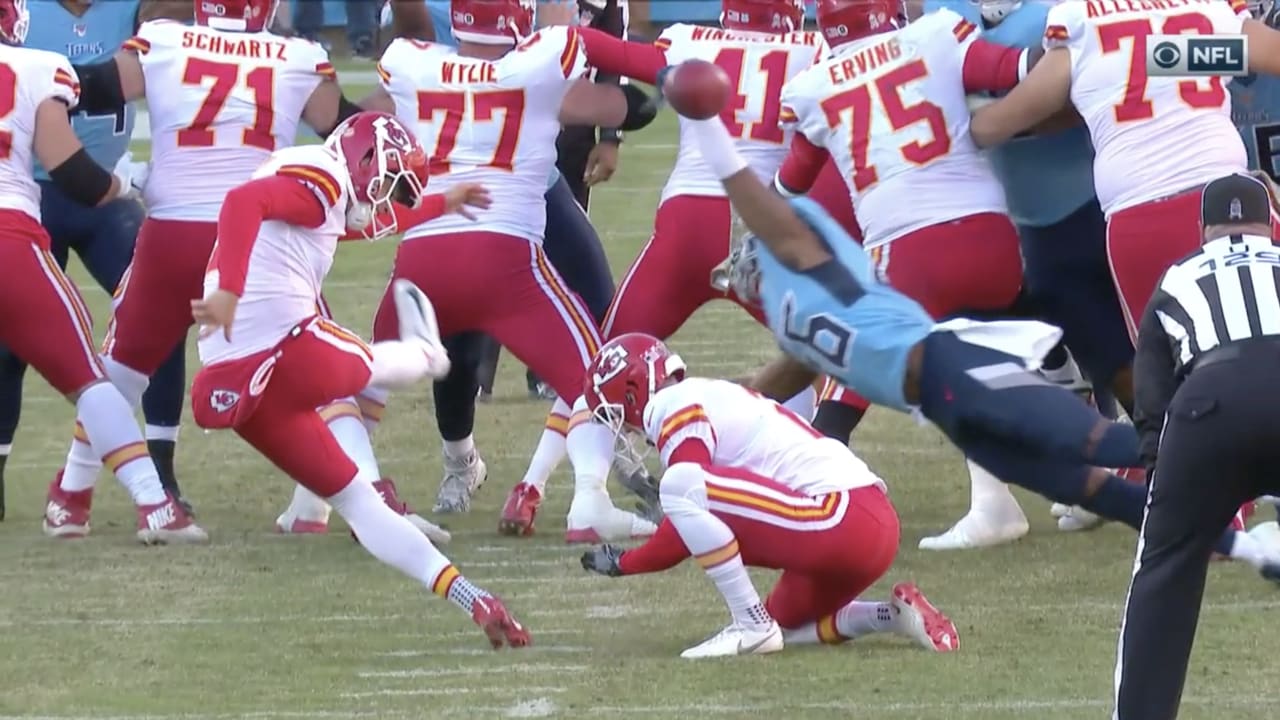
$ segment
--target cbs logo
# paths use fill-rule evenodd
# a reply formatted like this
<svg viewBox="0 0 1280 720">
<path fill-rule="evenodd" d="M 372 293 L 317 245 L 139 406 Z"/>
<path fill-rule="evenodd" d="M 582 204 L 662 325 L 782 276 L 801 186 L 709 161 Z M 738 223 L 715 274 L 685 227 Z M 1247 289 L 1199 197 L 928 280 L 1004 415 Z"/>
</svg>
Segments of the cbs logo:
<svg viewBox="0 0 1280 720">
<path fill-rule="evenodd" d="M 1154 63 L 1159 67 L 1163 69 L 1171 69 L 1177 66 L 1182 58 L 1182 53 L 1175 43 L 1164 41 L 1157 44 L 1152 50 L 1151 56 Z"/>
</svg>

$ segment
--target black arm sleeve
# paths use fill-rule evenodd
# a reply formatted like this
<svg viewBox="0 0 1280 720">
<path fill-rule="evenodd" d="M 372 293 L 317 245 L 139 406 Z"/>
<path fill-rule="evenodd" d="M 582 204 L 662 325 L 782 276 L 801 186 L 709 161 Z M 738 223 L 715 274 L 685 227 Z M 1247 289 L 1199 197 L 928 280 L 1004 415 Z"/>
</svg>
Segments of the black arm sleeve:
<svg viewBox="0 0 1280 720">
<path fill-rule="evenodd" d="M 48 169 L 49 176 L 59 189 L 76 202 L 89 207 L 96 206 L 110 192 L 113 179 L 113 175 L 91 158 L 85 149 L 83 147 L 57 167 Z"/>
<path fill-rule="evenodd" d="M 634 85 L 628 84 L 620 87 L 627 99 L 627 113 L 620 129 L 626 131 L 632 131 L 644 128 L 656 118 L 658 106 L 647 94 Z"/>
<path fill-rule="evenodd" d="M 626 31 L 622 10 L 617 0 L 607 0 L 604 9 L 599 12 L 592 21 L 590 27 L 600 30 L 618 38 L 625 39 Z M 599 142 L 621 142 L 620 128 L 601 128 L 599 134 Z M 597 71 L 595 82 L 602 84 L 621 85 L 621 76 Z"/>
<path fill-rule="evenodd" d="M 1135 391 L 1135 426 L 1139 433 L 1142 458 L 1150 479 L 1153 474 L 1166 412 L 1179 383 L 1172 347 L 1156 313 L 1156 307 L 1168 297 L 1161 291 L 1157 291 L 1142 317 L 1133 368 Z"/>
<path fill-rule="evenodd" d="M 126 103 L 122 90 L 118 66 L 114 58 L 100 63 L 73 66 L 79 78 L 81 88 L 77 112 L 94 115 L 108 115 L 122 112 Z"/>
</svg>

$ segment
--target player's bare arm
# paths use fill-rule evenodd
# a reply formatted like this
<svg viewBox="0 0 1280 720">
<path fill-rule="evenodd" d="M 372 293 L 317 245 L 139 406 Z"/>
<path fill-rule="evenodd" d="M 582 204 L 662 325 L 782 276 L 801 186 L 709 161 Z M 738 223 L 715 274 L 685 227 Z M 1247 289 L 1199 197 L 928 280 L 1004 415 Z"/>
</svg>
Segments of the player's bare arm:
<svg viewBox="0 0 1280 720">
<path fill-rule="evenodd" d="M 397 37 L 411 38 L 431 42 L 435 40 L 434 29 L 429 13 L 424 2 L 420 0 L 392 0 L 391 6 L 393 22 L 393 28 Z"/>
<path fill-rule="evenodd" d="M 1262 21 L 1251 19 L 1243 21 L 1242 32 L 1248 39 L 1248 66 L 1251 71 L 1271 75 L 1280 75 L 1280 32 L 1270 27 Z"/>
<path fill-rule="evenodd" d="M 89 206 L 99 206 L 118 198 L 126 189 L 121 180 L 92 160 L 74 132 L 70 123 L 67 104 L 57 98 L 47 98 L 37 107 L 34 140 L 35 155 L 61 190 L 76 201 Z"/>
<path fill-rule="evenodd" d="M 385 89 L 381 87 L 376 87 L 368 95 L 360 100 L 358 104 L 361 109 L 369 111 L 383 112 L 390 114 L 395 114 L 396 110 L 395 103 L 393 99 Z"/>
<path fill-rule="evenodd" d="M 186 0 L 141 0 L 137 14 L 136 26 L 154 19 L 168 19 L 180 22 L 190 22 L 193 17 L 193 4 Z"/>
<path fill-rule="evenodd" d="M 784 402 L 802 391 L 817 379 L 817 373 L 791 357 L 783 355 L 768 363 L 743 384 L 769 398 L 779 402 Z"/>
<path fill-rule="evenodd" d="M 1046 52 L 1022 82 L 1018 83 L 1005 97 L 978 110 L 973 116 L 970 126 L 971 135 L 978 146 L 987 147 L 1001 143 L 1045 121 L 1069 105 L 1071 80 L 1069 51 L 1064 48 L 1056 48 Z"/>
<path fill-rule="evenodd" d="M 303 109 L 302 120 L 321 137 L 325 137 L 344 120 L 366 109 L 375 109 L 352 103 L 345 95 L 336 79 L 330 80 L 326 79 L 317 86 L 308 99 Z"/>
</svg>

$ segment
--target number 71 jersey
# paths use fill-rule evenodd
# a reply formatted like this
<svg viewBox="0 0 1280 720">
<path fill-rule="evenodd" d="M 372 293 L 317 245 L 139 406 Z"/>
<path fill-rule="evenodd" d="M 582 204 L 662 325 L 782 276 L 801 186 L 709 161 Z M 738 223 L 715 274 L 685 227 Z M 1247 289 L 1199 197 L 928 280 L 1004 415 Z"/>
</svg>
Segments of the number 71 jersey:
<svg viewBox="0 0 1280 720">
<path fill-rule="evenodd" d="M 1048 49 L 1066 48 L 1071 58 L 1071 100 L 1089 128 L 1095 150 L 1094 178 L 1098 200 L 1108 216 L 1113 212 L 1183 191 L 1225 175 L 1245 170 L 1247 154 L 1230 117 L 1231 105 L 1222 77 L 1148 77 L 1145 48 L 1151 34 L 1239 34 L 1249 13 L 1245 0 L 1185 0 L 1165 8 L 1159 3 L 1125 3 L 1096 0 L 1089 2 L 1064 2 L 1049 9 L 1043 45 Z"/>
<path fill-rule="evenodd" d="M 735 140 L 736 149 L 763 182 L 769 183 L 786 155 L 791 133 L 780 125 L 780 104 L 783 85 L 827 54 L 828 48 L 820 34 L 814 32 L 772 33 L 732 31 L 678 23 L 665 29 L 654 44 L 663 50 L 670 66 L 693 59 L 711 62 L 724 69 L 734 87 L 727 106 L 721 113 L 721 119 Z M 706 164 L 691 134 L 689 120 L 681 118 L 677 160 L 662 194 L 662 200 L 678 195 L 725 196 L 722 185 Z"/>
<path fill-rule="evenodd" d="M 248 180 L 274 150 L 294 145 L 303 109 L 319 83 L 337 78 L 326 51 L 318 44 L 298 38 L 287 38 L 268 33 L 229 32 L 159 20 L 145 23 L 123 47 L 137 53 L 144 72 L 152 135 L 152 163 L 144 197 L 151 218 L 215 222 L 227 191 Z"/>
</svg>

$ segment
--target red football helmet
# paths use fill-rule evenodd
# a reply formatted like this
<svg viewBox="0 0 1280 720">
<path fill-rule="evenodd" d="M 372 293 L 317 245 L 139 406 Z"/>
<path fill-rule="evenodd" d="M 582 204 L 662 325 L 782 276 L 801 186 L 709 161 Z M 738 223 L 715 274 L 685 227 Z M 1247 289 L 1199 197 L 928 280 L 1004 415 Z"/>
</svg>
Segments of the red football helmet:
<svg viewBox="0 0 1280 720">
<path fill-rule="evenodd" d="M 12 45 L 22 45 L 25 41 L 29 27 L 29 12 L 27 8 L 27 0 L 0 0 L 0 41 Z"/>
<path fill-rule="evenodd" d="M 261 32 L 268 29 L 274 20 L 280 0 L 194 0 L 194 24 L 218 30 L 245 32 Z"/>
<path fill-rule="evenodd" d="M 410 129 L 394 115 L 369 111 L 353 115 L 338 126 L 324 143 L 347 167 L 351 182 L 353 205 L 347 212 L 347 226 L 353 230 L 362 230 L 367 238 L 376 239 L 396 232 L 398 228 L 392 202 L 415 208 L 420 204 L 427 175 L 426 154 Z"/>
<path fill-rule="evenodd" d="M 720 23 L 723 28 L 731 30 L 777 33 L 795 32 L 802 29 L 804 20 L 804 0 L 721 0 L 722 8 Z"/>
<path fill-rule="evenodd" d="M 904 15 L 901 0 L 817 0 L 816 16 L 818 25 L 831 48 L 872 35 L 898 29 L 900 17 Z"/>
<path fill-rule="evenodd" d="M 588 367 L 584 391 L 588 406 L 596 419 L 619 432 L 625 427 L 638 430 L 643 428 L 643 415 L 650 398 L 670 379 L 684 379 L 686 368 L 683 360 L 657 338 L 643 333 L 627 333 L 608 342 L 599 351 Z"/>
<path fill-rule="evenodd" d="M 519 42 L 533 33 L 536 7 L 536 0 L 451 0 L 451 26 L 454 36 L 461 41 L 490 45 L 511 45 Z"/>
</svg>

